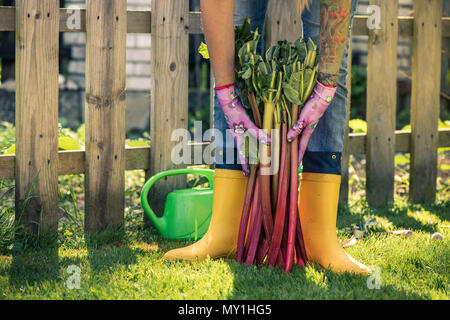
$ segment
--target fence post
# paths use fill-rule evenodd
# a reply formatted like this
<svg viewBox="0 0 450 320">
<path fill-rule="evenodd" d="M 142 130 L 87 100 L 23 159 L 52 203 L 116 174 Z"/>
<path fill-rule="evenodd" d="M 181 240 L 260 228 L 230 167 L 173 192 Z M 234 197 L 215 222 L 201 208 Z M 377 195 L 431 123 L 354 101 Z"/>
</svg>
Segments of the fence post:
<svg viewBox="0 0 450 320">
<path fill-rule="evenodd" d="M 121 0 L 88 0 L 86 4 L 86 31 L 87 35 L 86 52 L 86 162 L 85 182 L 86 202 L 85 230 L 89 232 L 100 231 L 108 227 L 115 228 L 119 227 L 123 224 L 124 216 L 124 186 L 125 164 L 125 139 L 126 95 L 125 91 L 126 79 L 126 50 L 127 16 L 126 2 Z"/>
<path fill-rule="evenodd" d="M 398 31 L 398 1 L 386 0 L 371 0 L 370 4 L 380 6 L 381 28 L 369 30 L 368 49 L 367 94 L 367 129 L 366 162 L 367 184 L 366 189 L 368 204 L 375 206 L 383 206 L 393 201 L 395 168 L 394 158 L 395 154 L 395 131 L 397 84 L 397 53 Z"/>
<path fill-rule="evenodd" d="M 187 129 L 188 125 L 188 72 L 189 50 L 189 0 L 152 0 L 151 37 L 151 91 L 150 124 L 151 147 L 150 158 L 150 176 L 165 170 L 177 168 L 171 158 L 172 149 L 178 143 L 174 141 L 170 142 L 173 131 L 177 129 Z M 163 180 L 151 193 L 149 201 L 155 211 L 161 213 L 164 207 L 164 201 L 167 194 L 175 189 L 185 187 L 186 177 L 178 176 L 172 178 L 168 181 Z"/>
<path fill-rule="evenodd" d="M 349 123 L 350 119 L 351 103 L 351 95 L 352 63 L 352 32 L 350 29 L 349 36 L 349 45 L 347 61 L 347 70 L 348 72 L 346 80 L 347 87 L 348 91 L 347 98 L 346 121 L 345 131 L 344 136 L 344 141 L 341 162 L 341 168 L 342 172 L 341 177 L 341 182 L 339 198 L 339 203 L 344 205 L 348 204 L 349 194 L 349 171 L 350 153 L 349 138 L 350 130 Z"/>
<path fill-rule="evenodd" d="M 59 28 L 59 0 L 16 0 L 16 158 L 15 169 L 16 191 L 16 219 L 29 231 L 36 233 L 40 230 L 45 231 L 56 231 L 58 223 L 58 122 L 58 118 Z M 26 204 L 26 198 L 33 197 Z M 26 208 L 21 212 L 25 203 Z M 33 181 L 37 181 L 33 188 Z"/>
<path fill-rule="evenodd" d="M 302 33 L 302 29 L 301 16 L 296 8 L 296 0 L 284 0 L 282 1 L 270 0 L 268 6 L 268 15 L 266 20 L 265 33 L 266 37 L 265 39 L 266 43 L 265 44 L 266 48 L 276 44 L 280 40 L 285 40 L 293 42 L 297 40 Z"/>
<path fill-rule="evenodd" d="M 414 203 L 426 200 L 434 201 L 436 192 L 438 132 L 438 122 L 440 110 L 440 78 L 442 38 L 442 27 L 441 18 L 443 1 L 439 0 L 415 0 L 414 5 L 414 14 L 412 74 L 411 126 L 412 128 L 411 139 L 410 199 Z"/>
</svg>

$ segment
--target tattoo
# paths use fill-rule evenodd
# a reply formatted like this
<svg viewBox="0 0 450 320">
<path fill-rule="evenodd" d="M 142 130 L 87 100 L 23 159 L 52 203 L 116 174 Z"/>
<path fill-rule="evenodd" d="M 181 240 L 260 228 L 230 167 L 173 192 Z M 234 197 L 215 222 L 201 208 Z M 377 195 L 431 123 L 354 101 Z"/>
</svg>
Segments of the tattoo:
<svg viewBox="0 0 450 320">
<path fill-rule="evenodd" d="M 351 0 L 320 0 L 320 9 L 321 15 L 319 68 L 319 81 L 326 85 L 335 85 L 337 82 L 339 69 L 341 64 L 347 41 L 349 30 L 350 20 Z"/>
</svg>

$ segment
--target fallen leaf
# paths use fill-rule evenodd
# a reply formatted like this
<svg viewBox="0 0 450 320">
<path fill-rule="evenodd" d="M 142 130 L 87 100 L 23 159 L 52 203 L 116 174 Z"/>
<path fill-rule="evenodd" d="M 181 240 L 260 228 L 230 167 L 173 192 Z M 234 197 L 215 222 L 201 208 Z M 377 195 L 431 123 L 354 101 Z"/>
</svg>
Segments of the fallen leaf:
<svg viewBox="0 0 450 320">
<path fill-rule="evenodd" d="M 399 230 L 395 231 L 391 231 L 390 233 L 395 235 L 406 236 L 404 237 L 409 237 L 413 235 L 413 231 L 409 230 Z"/>
</svg>

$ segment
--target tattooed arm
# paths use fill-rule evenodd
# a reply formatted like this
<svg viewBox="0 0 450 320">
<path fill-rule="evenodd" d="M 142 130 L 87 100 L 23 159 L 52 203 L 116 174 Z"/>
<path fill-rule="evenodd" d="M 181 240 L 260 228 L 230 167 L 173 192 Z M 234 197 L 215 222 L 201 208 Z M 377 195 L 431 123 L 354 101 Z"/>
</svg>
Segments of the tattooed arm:
<svg viewBox="0 0 450 320">
<path fill-rule="evenodd" d="M 297 121 L 288 132 L 287 137 L 288 141 L 292 141 L 299 136 L 299 156 L 298 154 L 299 165 L 302 160 L 311 136 L 315 129 L 319 120 L 323 115 L 329 106 L 336 92 L 336 86 L 340 67 L 347 42 L 350 20 L 351 0 L 320 0 L 320 12 L 321 16 L 320 27 L 320 49 L 318 82 L 314 88 L 314 92 L 310 97 L 304 106 Z"/>
<path fill-rule="evenodd" d="M 319 70 L 318 80 L 325 85 L 336 85 L 338 78 L 338 74 L 347 42 L 350 20 L 351 0 L 320 0 L 320 10 L 321 14 L 320 27 L 320 47 Z"/>
</svg>

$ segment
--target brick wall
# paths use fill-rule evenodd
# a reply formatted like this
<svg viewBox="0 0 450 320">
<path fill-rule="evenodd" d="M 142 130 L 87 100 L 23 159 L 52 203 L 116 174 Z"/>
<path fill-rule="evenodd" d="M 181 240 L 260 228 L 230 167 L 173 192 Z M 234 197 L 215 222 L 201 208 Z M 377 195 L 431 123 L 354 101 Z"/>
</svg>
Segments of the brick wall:
<svg viewBox="0 0 450 320">
<path fill-rule="evenodd" d="M 399 37 L 398 48 L 398 64 L 400 72 L 399 78 L 403 79 L 404 78 L 403 72 L 411 75 L 411 64 L 412 42 L 412 37 Z M 367 66 L 367 37 L 361 36 L 353 36 L 353 50 L 355 62 L 360 65 Z M 399 0 L 399 9 L 398 16 L 409 16 L 413 15 L 413 0 Z M 357 9 L 357 14 L 362 15 L 367 15 L 367 9 L 369 5 L 369 0 L 360 0 Z"/>
<path fill-rule="evenodd" d="M 150 34 L 127 34 L 127 64 L 126 68 L 127 76 L 127 89 L 133 91 L 150 91 Z M 64 33 L 62 46 L 70 47 L 71 53 L 71 57 L 67 67 L 67 75 L 69 79 L 74 81 L 82 88 L 84 88 L 85 56 L 85 49 L 86 35 L 83 33 Z M 135 10 L 146 11 L 151 9 L 151 0 L 128 0 L 127 10 Z M 66 0 L 66 7 L 71 8 L 85 8 L 85 1 L 77 0 Z"/>
</svg>

